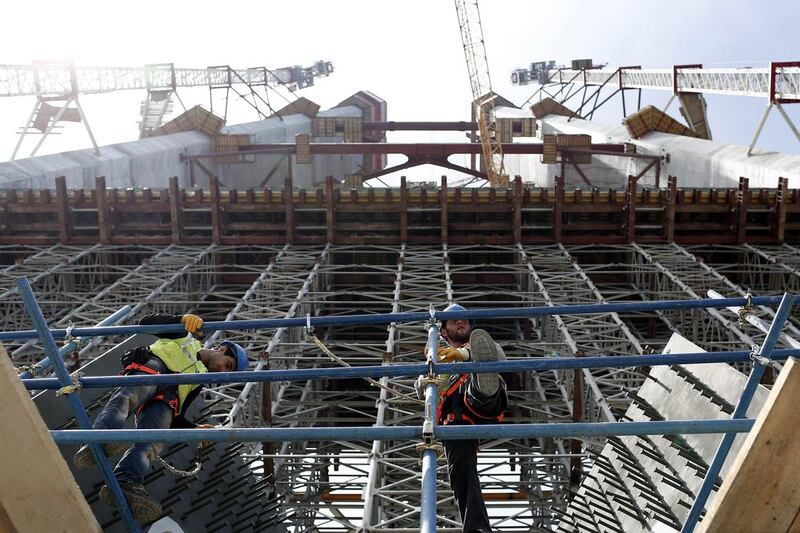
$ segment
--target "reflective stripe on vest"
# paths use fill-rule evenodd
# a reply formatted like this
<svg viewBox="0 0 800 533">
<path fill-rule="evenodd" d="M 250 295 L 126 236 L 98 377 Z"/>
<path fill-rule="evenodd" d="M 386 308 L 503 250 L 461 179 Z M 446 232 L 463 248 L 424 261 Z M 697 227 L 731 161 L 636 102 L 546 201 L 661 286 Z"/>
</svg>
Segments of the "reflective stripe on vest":
<svg viewBox="0 0 800 533">
<path fill-rule="evenodd" d="M 209 371 L 197 357 L 198 352 L 202 349 L 201 343 L 189 335 L 181 339 L 160 339 L 149 346 L 150 351 L 161 360 L 170 371 L 177 373 L 205 373 Z M 179 409 L 182 409 L 184 401 L 191 391 L 199 386 L 195 384 L 182 384 L 178 386 Z"/>
</svg>

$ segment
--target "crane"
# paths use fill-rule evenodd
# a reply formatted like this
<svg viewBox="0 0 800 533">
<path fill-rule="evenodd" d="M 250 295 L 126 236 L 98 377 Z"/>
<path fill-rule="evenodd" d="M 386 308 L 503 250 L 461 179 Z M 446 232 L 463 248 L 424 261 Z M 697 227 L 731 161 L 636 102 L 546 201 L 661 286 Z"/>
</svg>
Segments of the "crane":
<svg viewBox="0 0 800 533">
<path fill-rule="evenodd" d="M 494 107 L 495 94 L 493 93 L 480 16 L 478 0 L 455 0 L 455 4 L 472 94 L 480 135 L 484 165 L 491 186 L 508 185 L 508 177 L 505 173 L 502 146 L 496 134 L 494 119 Z"/>
</svg>

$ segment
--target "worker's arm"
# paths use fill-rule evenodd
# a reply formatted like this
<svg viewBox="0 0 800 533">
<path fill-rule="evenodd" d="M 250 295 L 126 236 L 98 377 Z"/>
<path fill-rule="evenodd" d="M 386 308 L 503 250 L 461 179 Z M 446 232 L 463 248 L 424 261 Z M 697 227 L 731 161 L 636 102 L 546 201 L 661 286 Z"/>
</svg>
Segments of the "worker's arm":
<svg viewBox="0 0 800 533">
<path fill-rule="evenodd" d="M 161 338 L 175 339 L 184 337 L 187 333 L 191 333 L 196 336 L 199 332 L 203 324 L 203 319 L 197 315 L 191 314 L 178 315 L 158 313 L 143 316 L 139 321 L 139 325 L 183 324 L 186 332 L 180 332 L 160 333 L 155 335 Z"/>
</svg>

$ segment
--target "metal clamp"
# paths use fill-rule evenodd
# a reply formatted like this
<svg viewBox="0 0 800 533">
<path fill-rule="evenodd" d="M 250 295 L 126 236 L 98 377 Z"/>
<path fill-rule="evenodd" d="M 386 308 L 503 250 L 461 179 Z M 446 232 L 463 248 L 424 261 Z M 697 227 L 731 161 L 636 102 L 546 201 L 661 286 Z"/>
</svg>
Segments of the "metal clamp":
<svg viewBox="0 0 800 533">
<path fill-rule="evenodd" d="M 310 313 L 306 313 L 306 322 L 305 331 L 306 335 L 310 337 L 314 334 L 314 329 L 312 325 L 311 324 L 311 317 Z"/>
<path fill-rule="evenodd" d="M 32 378 L 36 376 L 37 369 L 36 365 L 25 365 L 16 367 L 17 374 L 20 375 L 27 372 L 31 375 L 28 377 Z"/>
<path fill-rule="evenodd" d="M 750 360 L 755 364 L 759 364 L 763 366 L 773 368 L 778 370 L 782 369 L 779 363 L 767 357 L 761 356 L 757 354 L 760 348 L 758 345 L 753 345 L 750 355 Z"/>
<path fill-rule="evenodd" d="M 82 339 L 79 337 L 75 337 L 71 334 L 75 328 L 74 322 L 70 321 L 65 329 L 65 336 L 64 341 L 65 345 L 70 343 L 74 343 L 78 347 L 80 347 Z"/>
<path fill-rule="evenodd" d="M 427 450 L 432 450 L 436 451 L 437 455 L 443 453 L 443 446 L 437 442 L 433 440 L 429 442 L 425 442 L 417 444 L 415 448 L 418 453 L 422 453 Z"/>
<path fill-rule="evenodd" d="M 65 395 L 71 394 L 77 391 L 83 387 L 79 380 L 83 376 L 82 372 L 77 374 L 71 376 L 72 384 L 63 387 L 57 390 L 55 394 L 58 397 Z"/>
</svg>

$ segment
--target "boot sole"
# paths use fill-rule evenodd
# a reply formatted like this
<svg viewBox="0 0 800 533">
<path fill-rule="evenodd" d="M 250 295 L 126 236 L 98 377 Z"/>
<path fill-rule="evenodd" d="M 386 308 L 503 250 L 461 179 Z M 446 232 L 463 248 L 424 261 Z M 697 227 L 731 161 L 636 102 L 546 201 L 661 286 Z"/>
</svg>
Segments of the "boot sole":
<svg viewBox="0 0 800 533">
<path fill-rule="evenodd" d="M 81 449 L 73 456 L 73 463 L 77 469 L 82 470 L 92 468 L 96 466 L 95 460 L 90 448 L 87 448 Z M 112 458 L 122 454 L 130 447 L 130 443 L 106 443 L 102 445 L 105 454 L 107 458 Z"/>
<path fill-rule="evenodd" d="M 156 520 L 164 513 L 160 503 L 146 496 L 122 490 L 127 502 L 135 519 L 142 524 L 150 523 Z M 116 509 L 116 503 L 114 500 L 112 490 L 105 484 L 100 490 L 99 495 L 99 499 L 104 503 Z"/>
<path fill-rule="evenodd" d="M 485 330 L 479 329 L 475 329 L 470 336 L 470 350 L 473 362 L 487 362 L 500 360 L 501 356 L 496 344 L 490 335 Z M 477 375 L 478 388 L 482 394 L 489 395 L 493 394 L 498 390 L 500 377 L 498 373 L 482 373 Z"/>
</svg>

